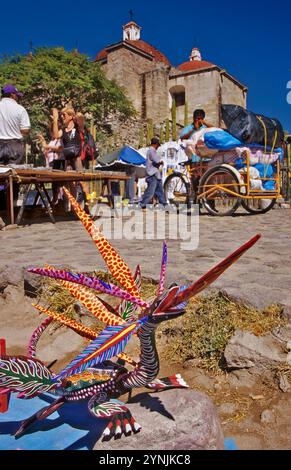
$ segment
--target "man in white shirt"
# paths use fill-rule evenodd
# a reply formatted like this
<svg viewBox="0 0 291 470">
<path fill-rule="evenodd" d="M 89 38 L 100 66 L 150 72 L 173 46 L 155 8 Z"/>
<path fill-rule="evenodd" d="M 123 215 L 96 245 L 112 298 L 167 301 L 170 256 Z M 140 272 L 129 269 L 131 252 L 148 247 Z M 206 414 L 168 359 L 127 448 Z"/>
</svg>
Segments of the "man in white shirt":
<svg viewBox="0 0 291 470">
<path fill-rule="evenodd" d="M 30 130 L 30 120 L 26 109 L 18 103 L 19 97 L 24 96 L 12 84 L 6 84 L 1 91 L 2 98 L 0 102 L 0 165 L 19 164 L 23 163 L 24 157 L 24 148 L 23 137 L 29 134 Z"/>
</svg>

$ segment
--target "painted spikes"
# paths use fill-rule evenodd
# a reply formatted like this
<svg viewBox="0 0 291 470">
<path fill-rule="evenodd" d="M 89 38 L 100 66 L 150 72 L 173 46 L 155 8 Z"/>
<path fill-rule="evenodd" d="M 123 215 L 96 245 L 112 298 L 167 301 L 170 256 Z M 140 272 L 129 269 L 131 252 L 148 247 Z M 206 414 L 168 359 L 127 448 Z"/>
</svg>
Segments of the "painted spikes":
<svg viewBox="0 0 291 470">
<path fill-rule="evenodd" d="M 179 293 L 175 298 L 171 306 L 174 307 L 188 300 L 203 290 L 211 284 L 227 269 L 234 263 L 249 249 L 261 238 L 260 233 L 251 239 L 227 257 L 221 262 L 215 266 L 204 275 L 197 281 L 184 290 Z"/>
<path fill-rule="evenodd" d="M 135 317 L 135 312 L 137 308 L 137 306 L 133 303 L 126 300 L 123 300 L 120 304 L 118 308 L 118 315 L 125 321 L 134 321 Z M 141 286 L 141 270 L 139 265 L 138 265 L 135 272 L 134 278 L 135 284 L 139 292 L 140 292 Z"/>
<path fill-rule="evenodd" d="M 64 186 L 63 189 L 69 200 L 75 212 L 95 243 L 100 253 L 107 265 L 111 273 L 124 289 L 136 298 L 140 299 L 140 295 L 136 286 L 131 272 L 128 266 L 98 228 L 94 224 L 94 223 L 86 213 L 82 209 L 75 199 Z"/>
<path fill-rule="evenodd" d="M 139 298 L 133 296 L 129 293 L 112 284 L 108 284 L 96 278 L 83 275 L 84 274 L 75 274 L 61 269 L 59 270 L 40 268 L 29 268 L 28 272 L 53 278 L 67 281 L 75 283 L 86 286 L 100 292 L 114 296 L 123 299 L 127 300 L 138 305 L 142 308 L 149 308 L 149 304 Z"/>
<path fill-rule="evenodd" d="M 59 279 L 59 283 L 66 289 L 70 292 L 70 294 L 80 301 L 83 305 L 91 313 L 102 322 L 109 326 L 119 325 L 127 323 L 115 314 L 111 313 L 98 298 L 94 293 L 89 290 L 89 288 L 81 285 L 77 285 L 71 282 L 60 280 Z M 51 266 L 44 266 L 48 269 L 55 269 Z"/>
<path fill-rule="evenodd" d="M 167 262 L 167 246 L 166 241 L 164 241 L 163 248 L 162 260 L 161 267 L 160 278 L 158 287 L 157 292 L 157 297 L 160 297 L 163 293 L 165 286 L 165 281 Z"/>
<path fill-rule="evenodd" d="M 34 331 L 31 336 L 28 346 L 28 352 L 27 354 L 28 358 L 34 358 L 36 355 L 36 347 L 40 337 L 48 326 L 50 325 L 53 320 L 52 318 L 46 318 Z"/>
</svg>

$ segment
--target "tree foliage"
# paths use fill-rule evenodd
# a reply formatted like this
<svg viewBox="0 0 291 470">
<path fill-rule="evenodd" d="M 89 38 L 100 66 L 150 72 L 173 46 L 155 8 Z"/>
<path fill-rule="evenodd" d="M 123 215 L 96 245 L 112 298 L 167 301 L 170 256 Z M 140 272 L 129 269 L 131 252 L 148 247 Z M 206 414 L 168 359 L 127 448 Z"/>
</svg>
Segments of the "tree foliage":
<svg viewBox="0 0 291 470">
<path fill-rule="evenodd" d="M 56 107 L 60 109 L 69 104 L 89 117 L 98 129 L 102 129 L 104 123 L 109 116 L 116 115 L 123 120 L 134 114 L 132 105 L 116 82 L 108 80 L 97 63 L 90 61 L 86 55 L 76 52 L 67 52 L 61 47 L 55 48 L 39 48 L 34 50 L 33 54 L 10 57 L 5 57 L 0 64 L 0 83 L 1 87 L 6 83 L 13 83 L 25 94 L 20 103 L 27 109 L 30 116 L 33 130 L 37 132 L 45 130 L 50 120 L 51 107 Z"/>
</svg>

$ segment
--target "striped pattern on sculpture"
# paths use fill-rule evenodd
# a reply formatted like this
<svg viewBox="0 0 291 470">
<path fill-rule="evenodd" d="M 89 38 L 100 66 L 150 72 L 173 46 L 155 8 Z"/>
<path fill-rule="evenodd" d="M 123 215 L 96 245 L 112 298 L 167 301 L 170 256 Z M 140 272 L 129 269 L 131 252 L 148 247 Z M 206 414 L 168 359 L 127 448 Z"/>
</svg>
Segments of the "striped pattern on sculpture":
<svg viewBox="0 0 291 470">
<path fill-rule="evenodd" d="M 27 271 L 36 274 L 41 275 L 55 279 L 59 279 L 86 286 L 93 289 L 103 293 L 111 295 L 119 298 L 127 300 L 133 303 L 138 305 L 142 308 L 149 308 L 149 304 L 139 298 L 133 296 L 127 292 L 121 289 L 117 286 L 113 284 L 108 284 L 96 278 L 84 275 L 80 273 L 76 274 L 66 271 L 62 269 L 57 270 L 42 268 L 32 268 Z"/>
<path fill-rule="evenodd" d="M 155 343 L 155 332 L 157 325 L 153 324 L 149 321 L 146 321 L 141 327 L 139 334 L 140 345 L 141 347 L 140 361 L 137 368 L 129 374 L 123 381 L 123 385 L 126 389 L 130 389 L 135 388 L 146 386 L 149 382 L 153 381 L 157 377 L 159 370 L 159 359 Z"/>
<path fill-rule="evenodd" d="M 45 330 L 51 323 L 53 319 L 51 318 L 47 318 L 36 328 L 31 336 L 28 346 L 28 352 L 27 354 L 28 358 L 34 358 L 36 355 L 36 347 L 39 340 L 41 336 Z"/>
</svg>

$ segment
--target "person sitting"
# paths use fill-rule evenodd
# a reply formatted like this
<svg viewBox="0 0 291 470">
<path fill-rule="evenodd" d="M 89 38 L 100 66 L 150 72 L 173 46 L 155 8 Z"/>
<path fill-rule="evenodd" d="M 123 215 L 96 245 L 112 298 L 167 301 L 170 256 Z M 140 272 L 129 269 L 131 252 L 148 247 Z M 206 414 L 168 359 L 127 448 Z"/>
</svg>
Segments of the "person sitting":
<svg viewBox="0 0 291 470">
<path fill-rule="evenodd" d="M 181 140 L 187 140 L 191 139 L 196 132 L 201 130 L 207 127 L 207 128 L 214 127 L 213 125 L 205 121 L 205 117 L 206 115 L 204 109 L 196 109 L 193 113 L 193 122 L 182 130 L 179 136 Z M 191 163 L 195 163 L 200 161 L 200 157 L 196 155 L 194 147 L 191 144 L 186 146 L 186 153 L 189 158 L 191 158 Z"/>
</svg>

